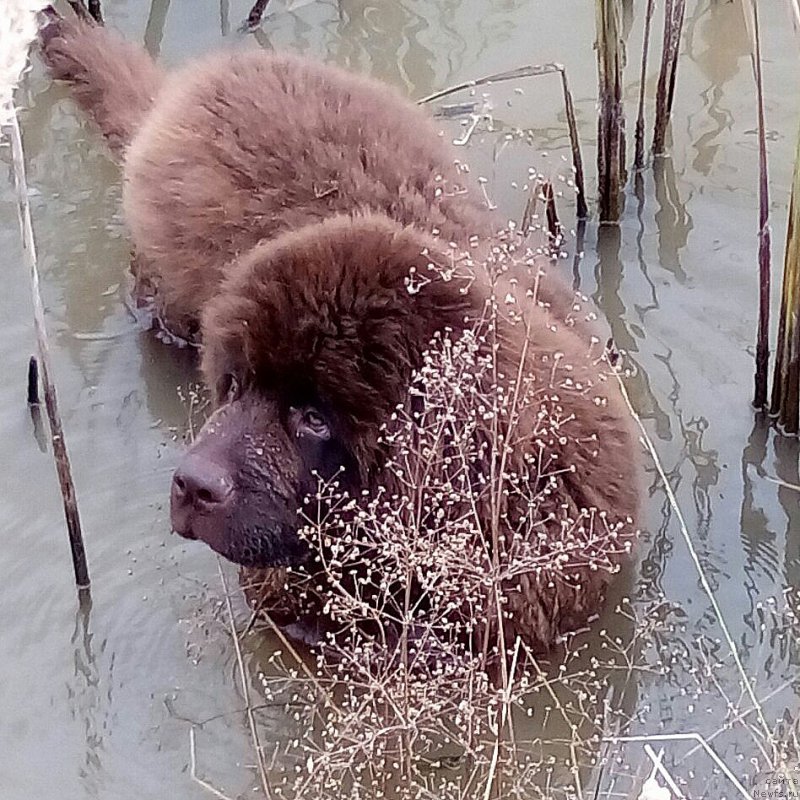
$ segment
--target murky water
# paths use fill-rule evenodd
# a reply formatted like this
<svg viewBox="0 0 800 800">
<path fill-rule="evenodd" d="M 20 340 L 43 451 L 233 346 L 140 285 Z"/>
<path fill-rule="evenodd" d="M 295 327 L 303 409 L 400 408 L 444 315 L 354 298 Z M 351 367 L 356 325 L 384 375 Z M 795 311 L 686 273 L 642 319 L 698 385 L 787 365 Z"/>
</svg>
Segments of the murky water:
<svg viewBox="0 0 800 800">
<path fill-rule="evenodd" d="M 0 595 L 0 798 L 200 798 L 209 796 L 189 775 L 189 727 L 195 722 L 200 771 L 233 798 L 252 787 L 252 752 L 236 681 L 235 656 L 217 605 L 222 594 L 216 561 L 207 550 L 169 536 L 166 488 L 187 422 L 193 375 L 188 360 L 145 333 L 126 305 L 128 246 L 119 213 L 119 172 L 65 95 L 35 67 L 19 97 L 54 366 L 73 465 L 93 579 L 93 608 L 78 612 L 52 459 L 38 448 L 24 400 L 24 367 L 34 347 L 28 285 L 22 264 L 10 181 L 0 181 L 0 237 L 5 290 L 0 295 L 0 425 L 2 580 Z M 630 192 L 620 228 L 587 227 L 582 259 L 565 259 L 564 273 L 595 299 L 637 370 L 631 393 L 664 462 L 693 541 L 745 664 L 770 723 L 785 713 L 796 717 L 800 690 L 797 650 L 782 644 L 767 601 L 800 584 L 800 493 L 773 480 L 798 484 L 798 445 L 755 421 L 751 406 L 756 297 L 757 153 L 755 102 L 747 38 L 738 1 L 703 0 L 690 4 L 680 60 L 671 158 L 645 173 L 640 193 Z M 271 5 L 272 13 L 254 37 L 235 33 L 248 11 L 245 1 L 115 0 L 104 5 L 109 22 L 172 65 L 222 44 L 299 51 L 381 77 L 417 97 L 466 79 L 529 63 L 562 62 L 571 78 L 589 175 L 593 174 L 595 115 L 594 10 L 585 0 L 351 0 Z M 520 218 L 528 167 L 563 175 L 569 150 L 558 81 L 547 77 L 491 89 L 495 132 L 479 125 L 466 152 L 474 173 L 487 176 L 489 194 L 509 217 Z M 696 636 L 721 636 L 660 483 L 653 472 L 640 579 L 633 592 L 640 604 L 662 596 L 684 608 L 684 625 L 665 646 L 697 654 Z M 782 3 L 762 5 L 776 265 L 780 263 L 800 99 L 797 89 L 798 47 Z M 676 672 L 673 680 L 649 685 L 645 675 L 626 704 L 637 717 L 626 731 L 635 734 L 698 731 L 709 737 L 738 711 L 748 710 L 723 642 L 717 655 L 727 666 L 715 672 L 722 691 L 699 693 L 690 676 Z M 738 775 L 746 774 L 755 741 L 740 727 L 714 740 L 716 748 Z M 687 746 L 669 745 L 665 764 L 702 788 L 710 761 L 682 762 Z M 630 7 L 630 64 L 640 59 L 641 23 Z M 278 713 L 263 718 L 264 739 L 286 735 L 286 723 Z M 631 129 L 638 87 L 637 66 L 626 75 Z M 644 774 L 644 757 L 637 744 L 626 751 L 631 773 Z M 255 666 L 268 655 L 269 642 L 250 642 L 247 657 Z M 574 215 L 566 200 L 560 212 L 569 226 Z M 459 135 L 459 121 L 448 123 L 448 136 Z"/>
</svg>

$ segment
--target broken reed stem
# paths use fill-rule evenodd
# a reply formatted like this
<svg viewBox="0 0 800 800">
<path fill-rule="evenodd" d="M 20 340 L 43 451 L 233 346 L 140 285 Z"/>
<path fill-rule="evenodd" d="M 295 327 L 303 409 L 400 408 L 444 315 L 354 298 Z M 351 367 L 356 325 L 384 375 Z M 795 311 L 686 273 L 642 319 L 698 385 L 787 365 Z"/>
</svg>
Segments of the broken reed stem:
<svg viewBox="0 0 800 800">
<path fill-rule="evenodd" d="M 269 0 L 256 0 L 247 17 L 244 27 L 249 30 L 252 30 L 258 27 L 261 23 Z"/>
<path fill-rule="evenodd" d="M 666 0 L 665 6 L 664 30 L 661 62 L 656 99 L 656 112 L 653 139 L 653 154 L 658 157 L 665 154 L 666 130 L 671 116 L 676 78 L 678 55 L 685 10 L 685 0 Z"/>
<path fill-rule="evenodd" d="M 103 24 L 103 19 L 101 5 L 101 0 L 88 0 L 88 9 L 90 14 L 95 21 L 100 24 Z"/>
<path fill-rule="evenodd" d="M 586 199 L 583 165 L 572 94 L 570 90 L 566 70 L 559 64 L 566 117 L 570 139 L 577 194 L 577 203 L 576 214 L 579 219 L 584 219 L 588 217 L 588 207 Z"/>
<path fill-rule="evenodd" d="M 558 247 L 562 239 L 562 228 L 558 216 L 553 186 L 550 181 L 545 181 L 543 188 L 543 193 L 545 200 L 545 213 L 548 233 L 552 240 L 554 246 Z"/>
<path fill-rule="evenodd" d="M 644 107 L 647 71 L 647 65 L 654 0 L 648 0 L 646 11 L 640 77 L 640 83 L 637 120 L 635 131 L 635 145 L 634 170 L 641 170 L 644 166 Z"/>
<path fill-rule="evenodd" d="M 622 188 L 625 182 L 625 126 L 622 79 L 625 57 L 621 29 L 621 0 L 596 0 L 596 10 L 598 82 L 599 105 L 597 162 L 599 198 L 599 215 L 601 223 L 617 223 L 621 215 L 623 206 Z"/>
<path fill-rule="evenodd" d="M 13 170 L 23 251 L 30 278 L 33 304 L 34 323 L 45 402 L 50 428 L 52 445 L 63 502 L 76 583 L 79 589 L 88 589 L 90 581 L 73 479 L 57 402 L 56 389 L 50 378 L 50 361 L 43 304 L 40 293 L 37 261 L 28 194 L 22 138 L 16 113 L 13 109 L 9 124 L 12 149 Z"/>
<path fill-rule="evenodd" d="M 36 406 L 40 405 L 39 387 L 39 373 L 38 362 L 35 356 L 31 356 L 29 360 L 27 380 L 27 402 L 29 406 Z"/>
<path fill-rule="evenodd" d="M 236 630 L 229 589 L 219 558 L 217 564 L 224 594 L 226 610 L 228 617 L 229 626 L 234 645 L 241 687 L 242 695 L 245 702 L 248 724 L 255 753 L 261 787 L 267 800 L 271 800 L 272 796 L 263 755 L 263 749 L 261 745 L 250 698 L 249 686 L 238 634 Z"/>
<path fill-rule="evenodd" d="M 800 319 L 800 228 L 800 136 L 799 132 L 790 202 L 782 287 L 778 335 L 772 387 L 770 413 L 776 416 L 778 425 L 788 433 L 797 434 L 800 427 Z"/>
<path fill-rule="evenodd" d="M 540 177 L 532 182 L 523 212 L 520 227 L 524 235 L 528 235 L 534 228 L 534 224 L 537 213 L 538 200 L 541 200 L 544 204 L 545 223 L 549 239 L 549 245 L 551 252 L 557 251 L 563 241 L 563 228 L 559 220 L 553 187 L 551 182 Z"/>
<path fill-rule="evenodd" d="M 699 733 L 695 732 L 643 735 L 630 735 L 603 737 L 603 742 L 621 743 L 637 742 L 641 743 L 687 741 L 697 742 L 715 763 L 720 771 L 728 778 L 745 800 L 752 800 L 753 796 L 743 785 L 721 758 Z"/>
<path fill-rule="evenodd" d="M 759 221 L 758 242 L 759 286 L 759 310 L 756 349 L 756 365 L 754 381 L 754 406 L 759 409 L 766 407 L 768 400 L 769 336 L 769 314 L 771 279 L 771 236 L 769 224 L 769 201 L 768 172 L 763 92 L 763 82 L 758 11 L 756 2 L 750 0 L 743 5 L 743 11 L 747 27 L 751 40 L 751 59 L 757 95 L 759 159 Z"/>
<path fill-rule="evenodd" d="M 82 0 L 68 0 L 68 2 L 73 11 L 82 22 L 91 22 L 91 16 Z"/>
<path fill-rule="evenodd" d="M 581 220 L 588 216 L 582 155 L 575 113 L 574 103 L 565 68 L 561 64 L 549 63 L 542 65 L 527 65 L 508 71 L 457 84 L 426 96 L 417 101 L 421 106 L 464 90 L 490 84 L 531 77 L 537 77 L 556 73 L 560 74 L 564 99 L 565 113 L 570 140 L 577 197 L 576 204 L 576 215 Z"/>
</svg>

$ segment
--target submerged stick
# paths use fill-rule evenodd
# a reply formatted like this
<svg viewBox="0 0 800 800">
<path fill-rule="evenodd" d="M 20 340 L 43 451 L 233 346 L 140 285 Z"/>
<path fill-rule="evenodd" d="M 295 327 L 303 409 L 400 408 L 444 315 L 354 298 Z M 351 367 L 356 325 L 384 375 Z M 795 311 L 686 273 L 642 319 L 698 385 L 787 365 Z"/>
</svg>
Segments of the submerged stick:
<svg viewBox="0 0 800 800">
<path fill-rule="evenodd" d="M 622 188 L 625 182 L 625 126 L 622 78 L 625 57 L 621 31 L 621 0 L 596 0 L 597 52 L 599 99 L 597 163 L 599 198 L 599 215 L 601 223 L 617 223 L 621 215 L 623 206 Z"/>
<path fill-rule="evenodd" d="M 771 279 L 771 236 L 769 222 L 769 198 L 766 135 L 764 111 L 762 66 L 759 23 L 757 3 L 751 0 L 743 10 L 751 40 L 751 58 L 757 97 L 759 160 L 759 230 L 758 234 L 759 294 L 759 310 L 756 349 L 756 365 L 754 381 L 754 407 L 761 409 L 767 405 L 767 394 L 769 351 L 769 322 Z"/>
<path fill-rule="evenodd" d="M 56 390 L 50 378 L 50 362 L 43 305 L 39 288 L 39 278 L 27 186 L 21 133 L 16 113 L 12 112 L 10 122 L 10 136 L 12 147 L 13 170 L 24 257 L 30 276 L 35 328 L 45 403 L 50 426 L 51 438 L 68 531 L 75 579 L 79 589 L 88 589 L 90 582 L 72 474 L 58 408 Z"/>
<path fill-rule="evenodd" d="M 661 65 L 659 75 L 656 100 L 656 114 L 653 139 L 653 153 L 657 156 L 663 155 L 665 151 L 666 130 L 671 116 L 676 78 L 679 47 L 685 11 L 685 0 L 665 0 L 665 15 Z"/>
<path fill-rule="evenodd" d="M 639 170 L 643 169 L 644 163 L 644 107 L 648 57 L 652 16 L 654 0 L 648 0 L 646 9 L 644 35 L 642 53 L 637 121 L 635 131 L 635 146 L 634 169 Z"/>
<path fill-rule="evenodd" d="M 423 105 L 464 90 L 486 85 L 524 78 L 541 76 L 556 73 L 560 73 L 564 100 L 565 112 L 570 140 L 577 195 L 577 216 L 581 219 L 588 217 L 582 156 L 572 94 L 570 90 L 566 71 L 563 65 L 556 63 L 548 63 L 541 65 L 527 65 L 511 70 L 460 83 L 435 92 L 418 100 L 418 104 Z"/>
</svg>

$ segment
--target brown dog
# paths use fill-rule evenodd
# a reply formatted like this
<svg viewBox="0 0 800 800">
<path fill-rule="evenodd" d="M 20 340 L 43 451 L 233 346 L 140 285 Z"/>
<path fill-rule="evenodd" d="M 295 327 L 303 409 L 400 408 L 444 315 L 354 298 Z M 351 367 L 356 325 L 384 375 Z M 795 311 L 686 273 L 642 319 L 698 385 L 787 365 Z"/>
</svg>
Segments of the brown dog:
<svg viewBox="0 0 800 800">
<path fill-rule="evenodd" d="M 468 248 L 471 237 L 491 238 L 495 222 L 466 191 L 452 154 L 423 112 L 386 86 L 331 67 L 290 56 L 257 52 L 216 54 L 165 77 L 145 52 L 102 28 L 50 17 L 42 32 L 43 55 L 53 75 L 70 83 L 78 103 L 93 118 L 124 166 L 124 211 L 134 239 L 137 288 L 151 295 L 161 322 L 180 336 L 203 344 L 202 370 L 219 406 L 173 476 L 172 525 L 184 537 L 201 539 L 230 560 L 261 572 L 264 595 L 295 609 L 282 567 L 303 562 L 309 549 L 297 533 L 303 499 L 323 479 L 337 475 L 350 491 L 377 486 L 386 456 L 379 432 L 398 404 L 406 403 L 412 375 L 436 331 L 459 332 L 477 324 L 494 295 L 513 295 L 524 325 L 500 320 L 497 359 L 505 375 L 515 375 L 521 364 L 533 383 L 552 391 L 523 413 L 506 467 L 521 475 L 535 452 L 560 465 L 535 512 L 544 551 L 558 548 L 565 526 L 600 511 L 609 537 L 621 537 L 610 567 L 624 558 L 623 540 L 639 506 L 634 436 L 614 382 L 606 382 L 589 355 L 588 333 L 567 323 L 573 295 L 554 278 L 541 279 L 536 303 L 511 279 L 476 268 L 467 282 L 442 276 L 452 258 L 447 242 Z M 514 631 L 536 648 L 547 647 L 559 632 L 580 624 L 597 609 L 613 570 L 590 569 L 587 555 L 557 582 L 534 575 L 521 575 L 510 602 Z M 536 423 L 544 407 L 562 420 L 563 432 L 544 436 Z M 569 378 L 553 386 L 553 359 L 569 365 Z M 411 292 L 409 275 L 425 278 Z"/>
</svg>

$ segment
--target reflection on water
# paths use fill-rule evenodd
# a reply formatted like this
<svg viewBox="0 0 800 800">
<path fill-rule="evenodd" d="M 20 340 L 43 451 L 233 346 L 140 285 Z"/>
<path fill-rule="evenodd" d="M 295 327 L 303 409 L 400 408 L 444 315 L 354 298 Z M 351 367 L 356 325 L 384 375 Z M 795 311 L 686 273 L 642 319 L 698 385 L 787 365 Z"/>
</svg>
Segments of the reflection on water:
<svg viewBox="0 0 800 800">
<path fill-rule="evenodd" d="M 742 23 L 743 14 L 740 0 L 730 2 L 714 2 L 708 5 L 700 4 L 688 15 L 685 23 L 687 56 L 693 60 L 708 81 L 701 94 L 704 101 L 702 111 L 703 125 L 709 129 L 692 143 L 696 152 L 692 162 L 692 168 L 701 175 L 708 175 L 715 166 L 716 156 L 721 146 L 720 135 L 734 126 L 735 118 L 731 108 L 727 107 L 725 85 L 737 76 L 743 65 L 748 69 L 751 51 L 750 40 L 746 28 Z M 699 52 L 695 47 L 696 40 L 700 41 Z"/>
<path fill-rule="evenodd" d="M 88 794 L 97 794 L 97 776 L 102 770 L 103 733 L 109 727 L 107 718 L 103 718 L 108 712 L 111 701 L 111 696 L 105 704 L 101 695 L 101 685 L 93 650 L 93 637 L 90 628 L 92 601 L 88 595 L 84 595 L 79 601 L 75 617 L 75 627 L 70 641 L 74 649 L 73 653 L 74 665 L 73 678 L 69 683 L 67 689 L 67 697 L 72 716 L 82 726 L 85 743 L 85 755 L 83 763 L 79 769 L 79 773 L 86 786 Z"/>
<path fill-rule="evenodd" d="M 143 38 L 144 45 L 150 54 L 155 58 L 159 57 L 167 17 L 170 5 L 170 0 L 152 0 Z M 227 14 L 223 11 L 223 7 L 221 4 L 221 24 L 224 36 L 227 25 Z"/>
<path fill-rule="evenodd" d="M 169 536 L 166 486 L 191 414 L 202 414 L 193 353 L 169 348 L 149 335 L 126 305 L 129 248 L 119 214 L 119 171 L 66 97 L 35 65 L 20 99 L 51 344 L 95 584 L 93 609 L 76 607 L 57 487 L 49 454 L 39 450 L 24 403 L 24 374 L 33 341 L 10 186 L 0 185 L 0 243 L 7 283 L 0 297 L 0 356 L 8 379 L 0 385 L 0 455 L 5 490 L 0 498 L 0 536 L 4 539 L 0 671 L 0 795 L 11 800 L 56 796 L 75 798 L 200 798 L 208 795 L 188 778 L 188 727 L 196 723 L 201 771 L 232 798 L 250 789 L 249 744 L 213 559 L 202 549 Z M 689 8 L 679 69 L 671 153 L 634 178 L 620 228 L 580 225 L 563 276 L 595 300 L 618 348 L 626 352 L 631 397 L 657 447 L 695 547 L 770 720 L 797 713 L 799 652 L 782 609 L 784 589 L 800 590 L 800 445 L 775 434 L 749 407 L 756 308 L 757 168 L 752 76 L 740 1 L 703 0 Z M 594 9 L 580 0 L 347 0 L 286 4 L 273 0 L 263 25 L 250 37 L 237 32 L 251 5 L 245 0 L 202 6 L 191 0 L 114 0 L 104 9 L 110 22 L 171 65 L 221 45 L 305 52 L 383 78 L 416 98 L 463 80 L 530 63 L 563 62 L 570 76 L 587 166 L 594 162 L 595 108 Z M 701 729 L 730 764 L 753 743 L 721 726 L 747 705 L 657 472 L 647 469 L 648 514 L 639 567 L 581 646 L 584 666 L 611 636 L 630 641 L 631 622 L 613 608 L 626 595 L 677 620 L 656 642 L 669 673 L 656 682 L 650 669 L 613 684 L 608 696 L 595 698 L 622 727 L 642 733 Z M 461 152 L 504 214 L 520 219 L 529 167 L 554 178 L 565 171 L 570 149 L 558 86 L 547 78 L 487 89 L 494 131 L 481 123 Z M 770 144 L 775 242 L 782 238 L 799 100 L 781 91 L 796 78 L 796 47 L 778 4 L 762 5 Z M 563 723 L 535 715 L 526 735 L 554 740 L 542 757 L 569 758 Z M 268 673 L 274 642 L 249 635 L 244 641 L 256 692 L 263 689 L 258 672 Z M 640 49 L 643 5 L 625 1 L 623 22 L 631 64 Z M 273 749 L 292 730 L 280 708 L 266 704 L 258 715 Z M 678 775 L 707 774 L 708 763 L 673 747 L 664 761 Z M 631 744 L 627 768 L 633 781 L 644 755 Z M 573 227 L 573 208 L 565 200 L 559 212 L 567 228 Z M 449 139 L 463 134 L 459 119 L 444 123 Z M 630 69 L 626 97 L 637 97 L 637 78 Z M 584 781 L 590 780 L 592 753 L 584 752 Z"/>
</svg>

